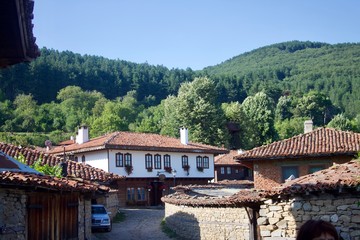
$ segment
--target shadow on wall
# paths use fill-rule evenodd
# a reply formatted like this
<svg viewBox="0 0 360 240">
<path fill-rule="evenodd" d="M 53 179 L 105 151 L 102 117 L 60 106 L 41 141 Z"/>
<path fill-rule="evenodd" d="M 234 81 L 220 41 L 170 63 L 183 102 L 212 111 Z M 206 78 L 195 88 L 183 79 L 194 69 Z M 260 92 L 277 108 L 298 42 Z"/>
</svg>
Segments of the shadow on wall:
<svg viewBox="0 0 360 240">
<path fill-rule="evenodd" d="M 197 220 L 194 216 L 184 212 L 178 212 L 170 216 L 165 218 L 166 224 L 167 226 L 176 232 L 176 233 L 181 239 L 196 240 L 201 240 L 199 223 Z"/>
</svg>

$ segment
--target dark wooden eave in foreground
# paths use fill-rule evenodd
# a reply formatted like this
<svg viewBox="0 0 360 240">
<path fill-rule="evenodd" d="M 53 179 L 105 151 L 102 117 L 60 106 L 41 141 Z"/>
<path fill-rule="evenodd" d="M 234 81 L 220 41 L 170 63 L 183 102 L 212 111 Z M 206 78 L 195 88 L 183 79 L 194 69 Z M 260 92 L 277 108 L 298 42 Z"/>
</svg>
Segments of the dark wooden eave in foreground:
<svg viewBox="0 0 360 240">
<path fill-rule="evenodd" d="M 32 24 L 34 4 L 34 0 L 1 0 L 0 3 L 0 68 L 2 68 L 15 64 L 23 62 L 28 62 L 34 59 L 40 55 L 38 47 L 35 43 L 35 38 L 33 35 L 33 24 Z"/>
</svg>

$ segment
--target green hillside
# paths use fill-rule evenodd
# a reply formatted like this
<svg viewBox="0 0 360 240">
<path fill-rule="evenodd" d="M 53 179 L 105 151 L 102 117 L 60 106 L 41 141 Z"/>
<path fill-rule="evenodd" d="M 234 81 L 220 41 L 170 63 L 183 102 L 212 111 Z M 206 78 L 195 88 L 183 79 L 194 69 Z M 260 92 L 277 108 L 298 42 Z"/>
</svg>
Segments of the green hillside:
<svg viewBox="0 0 360 240">
<path fill-rule="evenodd" d="M 225 88 L 224 92 L 231 92 L 231 88 L 236 88 L 240 91 L 244 91 L 243 95 L 238 95 L 237 97 L 252 95 L 261 90 L 265 90 L 275 92 L 275 101 L 281 94 L 288 93 L 301 95 L 312 90 L 316 90 L 324 93 L 329 96 L 334 105 L 338 106 L 348 115 L 353 117 L 360 112 L 360 94 L 358 90 L 360 87 L 360 44 L 351 44 L 349 43 L 332 45 L 324 43 L 305 42 L 293 41 L 268 46 L 251 51 L 232 58 L 218 65 L 205 68 L 203 72 L 213 78 L 217 78 L 221 87 Z M 226 96 L 225 100 L 243 100 Z"/>
</svg>

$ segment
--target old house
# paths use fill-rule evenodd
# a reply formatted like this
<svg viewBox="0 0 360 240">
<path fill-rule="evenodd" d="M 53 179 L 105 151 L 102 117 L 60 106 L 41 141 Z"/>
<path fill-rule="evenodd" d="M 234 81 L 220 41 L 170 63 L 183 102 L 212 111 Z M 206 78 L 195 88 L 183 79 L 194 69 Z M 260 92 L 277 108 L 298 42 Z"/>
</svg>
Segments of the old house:
<svg viewBox="0 0 360 240">
<path fill-rule="evenodd" d="M 181 137 L 179 139 L 153 134 L 126 132 L 116 132 L 90 139 L 87 127 L 80 127 L 73 144 L 56 147 L 47 152 L 58 156 L 66 154 L 72 157 L 76 162 L 87 164 L 103 170 L 107 172 L 126 176 L 126 180 L 119 185 L 119 192 L 123 194 L 120 198 L 120 202 L 126 201 L 127 204 L 156 205 L 161 204 L 161 198 L 164 192 L 169 190 L 170 187 L 180 184 L 184 185 L 189 184 L 205 184 L 214 178 L 214 156 L 223 153 L 227 153 L 226 149 L 216 147 L 198 143 L 189 142 L 187 129 L 181 129 Z"/>
<path fill-rule="evenodd" d="M 66 160 L 66 167 L 65 171 L 67 176 L 76 179 L 80 181 L 89 181 L 110 187 L 110 191 L 105 195 L 92 195 L 91 200 L 94 202 L 104 204 L 112 213 L 116 213 L 117 210 L 120 204 L 118 195 L 117 186 L 118 182 L 122 182 L 125 178 L 121 176 L 103 171 L 103 170 L 92 167 L 89 165 L 78 163 L 70 160 Z M 59 165 L 62 161 L 64 159 L 53 155 L 47 154 L 45 152 L 23 147 L 15 146 L 11 144 L 1 143 L 0 141 L 0 150 L 9 156 L 16 158 L 23 157 L 25 160 L 27 165 L 31 165 L 40 158 L 42 166 L 46 164 L 51 166 Z"/>
<path fill-rule="evenodd" d="M 215 177 L 216 181 L 229 180 L 252 180 L 252 170 L 243 165 L 235 160 L 234 157 L 241 153 L 241 150 L 231 150 L 229 153 L 216 156 L 214 160 L 215 170 Z"/>
<path fill-rule="evenodd" d="M 165 220 L 167 225 L 181 237 L 188 239 L 224 239 L 253 240 L 257 239 L 272 240 L 295 240 L 297 232 L 301 225 L 308 220 L 312 219 L 316 220 L 320 219 L 333 223 L 342 239 L 347 240 L 360 239 L 360 209 L 358 204 L 360 200 L 360 164 L 357 159 L 343 164 L 336 164 L 326 169 L 291 180 L 272 190 L 248 189 L 243 189 L 230 196 L 223 193 L 227 189 L 208 189 L 207 194 L 197 188 L 184 187 L 178 188 L 176 193 L 162 197 L 165 204 Z"/>
<path fill-rule="evenodd" d="M 235 156 L 236 160 L 252 169 L 254 174 L 254 184 L 255 188 L 264 189 L 270 189 L 278 186 L 286 180 L 295 178 L 316 172 L 320 170 L 325 169 L 331 166 L 335 163 L 342 163 L 349 162 L 360 150 L 360 134 L 352 132 L 338 130 L 330 128 L 319 128 L 291 138 L 276 142 L 247 151 Z"/>
<path fill-rule="evenodd" d="M 33 26 L 32 22 L 33 16 L 34 0 L 18 0 L 16 1 L 0 1 L 0 14 L 1 18 L 0 25 L 0 69 L 14 64 L 31 61 L 40 55 L 39 49 L 35 43 L 35 38 L 33 35 Z"/>
<path fill-rule="evenodd" d="M 68 178 L 57 178 L 44 175 L 15 160 L 2 152 L 0 152 L 0 200 L 1 204 L 0 213 L 0 239 L 91 239 L 91 200 L 92 196 L 98 194 L 102 195 L 109 191 L 108 187 L 88 181 Z"/>
</svg>

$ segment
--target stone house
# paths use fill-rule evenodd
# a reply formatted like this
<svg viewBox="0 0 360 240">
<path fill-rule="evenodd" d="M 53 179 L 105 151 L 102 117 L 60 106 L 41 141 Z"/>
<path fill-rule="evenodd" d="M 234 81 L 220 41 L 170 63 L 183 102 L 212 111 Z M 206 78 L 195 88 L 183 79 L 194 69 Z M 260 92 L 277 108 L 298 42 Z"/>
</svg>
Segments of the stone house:
<svg viewBox="0 0 360 240">
<path fill-rule="evenodd" d="M 222 154 L 215 157 L 214 161 L 215 169 L 215 182 L 225 180 L 252 180 L 252 170 L 248 168 L 240 163 L 234 160 L 234 157 L 238 155 L 241 151 L 242 150 L 230 150 L 230 152 L 226 154 Z"/>
<path fill-rule="evenodd" d="M 92 195 L 92 202 L 95 203 L 104 204 L 110 212 L 112 212 L 113 216 L 115 215 L 120 204 L 118 196 L 117 185 L 123 181 L 124 181 L 125 177 L 110 173 L 104 171 L 85 164 L 78 163 L 67 159 L 66 161 L 66 175 L 71 178 L 76 179 L 80 181 L 88 181 L 110 187 L 110 191 L 105 195 Z M 63 160 L 63 158 L 48 154 L 42 151 L 26 147 L 21 147 L 10 144 L 0 142 L 0 150 L 9 156 L 15 158 L 23 157 L 25 160 L 27 165 L 31 165 L 40 158 L 42 166 L 46 164 L 52 166 L 59 165 Z"/>
<path fill-rule="evenodd" d="M 78 132 L 72 144 L 67 143 L 63 146 L 58 146 L 50 149 L 47 153 L 59 156 L 65 154 L 73 159 L 75 162 L 87 164 L 107 172 L 126 177 L 124 181 L 118 183 L 120 202 L 122 205 L 125 201 L 127 205 L 157 205 L 162 204 L 161 198 L 165 193 L 169 192 L 170 188 L 176 185 L 197 184 L 205 184 L 214 178 L 214 156 L 218 154 L 227 153 L 226 149 L 188 141 L 188 133 L 187 129 L 181 129 L 180 139 L 155 134 L 128 132 L 115 132 L 91 139 L 89 137 L 89 129 L 85 126 L 78 128 Z"/>
<path fill-rule="evenodd" d="M 240 162 L 253 170 L 255 188 L 262 189 L 270 189 L 279 185 L 289 178 L 295 178 L 309 174 L 329 167 L 338 162 L 338 164 L 348 162 L 355 157 L 360 150 L 360 133 L 351 132 L 322 127 L 306 133 L 295 136 L 291 138 L 276 142 L 249 150 L 235 156 L 236 161 Z"/>
<path fill-rule="evenodd" d="M 39 173 L 23 164 L 20 163 L 2 152 L 0 152 L 0 200 L 1 204 L 0 213 L 0 239 L 91 239 L 91 196 L 97 194 L 104 194 L 109 191 L 108 187 L 87 181 L 79 181 L 78 179 L 50 177 Z"/>
<path fill-rule="evenodd" d="M 244 189 L 231 196 L 226 196 L 219 194 L 219 189 L 215 189 L 214 193 L 205 194 L 197 189 L 184 187 L 178 188 L 176 193 L 164 197 L 165 207 L 165 223 L 180 236 L 189 239 L 226 239 L 253 240 L 257 239 L 272 240 L 295 240 L 297 232 L 301 225 L 309 219 L 320 219 L 331 222 L 336 228 L 340 236 L 345 240 L 360 239 L 360 208 L 358 204 L 360 200 L 360 163 L 356 160 L 342 164 L 337 164 L 327 169 L 295 179 L 283 184 L 278 188 L 272 190 Z"/>
</svg>

